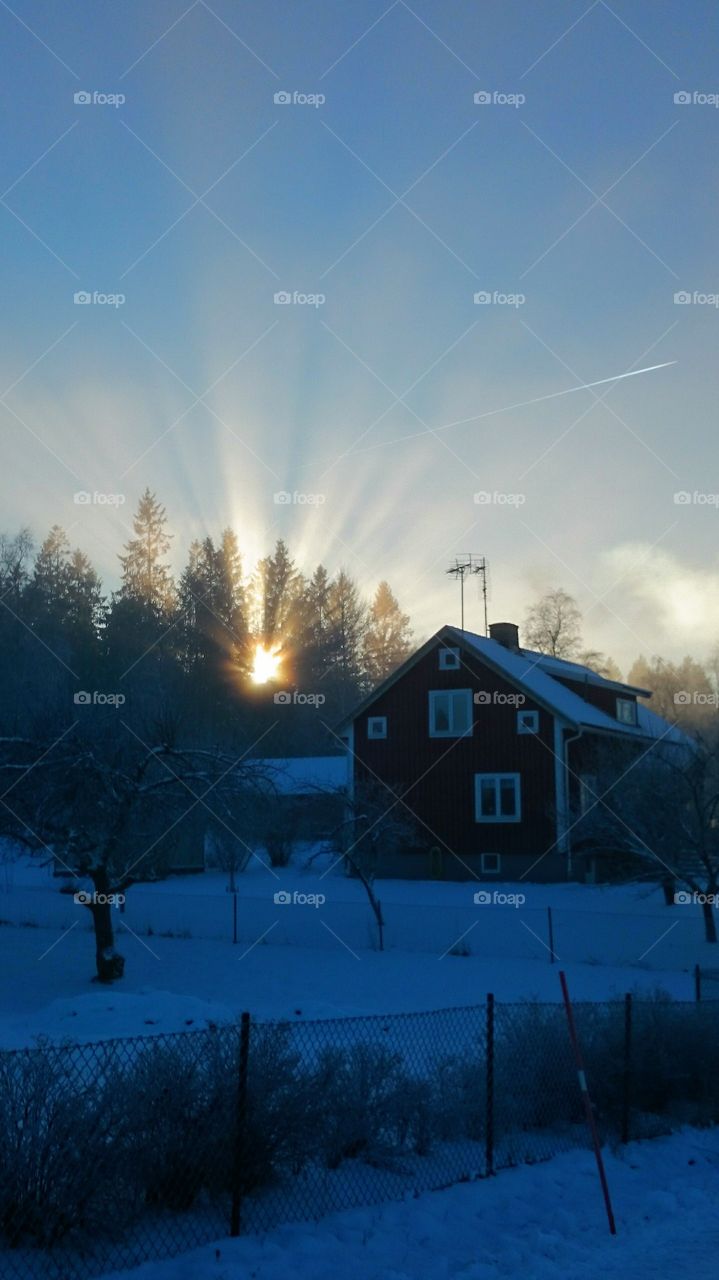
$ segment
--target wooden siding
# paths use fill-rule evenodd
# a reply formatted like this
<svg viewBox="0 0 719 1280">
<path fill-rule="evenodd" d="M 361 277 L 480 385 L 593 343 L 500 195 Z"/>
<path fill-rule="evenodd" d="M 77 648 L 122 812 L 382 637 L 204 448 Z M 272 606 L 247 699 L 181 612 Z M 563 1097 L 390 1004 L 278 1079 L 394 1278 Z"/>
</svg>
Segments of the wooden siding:
<svg viewBox="0 0 719 1280">
<path fill-rule="evenodd" d="M 517 733 L 517 704 L 497 702 L 520 691 L 481 662 L 477 656 L 463 650 L 460 670 L 439 670 L 439 643 L 366 709 L 354 724 L 355 784 L 376 776 L 400 791 L 419 820 L 418 851 L 437 846 L 443 851 L 445 865 L 452 854 L 474 866 L 481 852 L 496 852 L 512 862 L 503 861 L 500 876 L 516 874 L 520 866 L 525 869 L 555 842 L 555 765 L 553 716 L 526 697 L 520 709 L 539 712 L 539 732 L 535 735 Z M 522 817 L 520 822 L 478 823 L 475 819 L 474 775 L 480 773 L 520 773 Z M 481 705 L 472 702 L 472 735 L 462 738 L 432 738 L 429 734 L 429 691 L 468 689 L 489 695 L 490 701 Z M 387 739 L 368 739 L 367 716 L 387 716 Z M 554 855 L 552 878 L 556 877 L 562 858 Z M 461 862 L 453 873 L 461 874 Z"/>
</svg>

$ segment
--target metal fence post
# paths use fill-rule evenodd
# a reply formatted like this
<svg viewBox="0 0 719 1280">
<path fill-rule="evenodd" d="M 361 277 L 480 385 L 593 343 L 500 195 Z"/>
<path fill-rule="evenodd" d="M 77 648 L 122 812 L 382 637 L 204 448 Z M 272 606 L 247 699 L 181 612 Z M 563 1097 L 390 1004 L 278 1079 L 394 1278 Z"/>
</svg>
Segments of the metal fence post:
<svg viewBox="0 0 719 1280">
<path fill-rule="evenodd" d="M 701 998 L 701 972 L 700 965 L 697 963 L 694 970 L 695 988 L 695 998 L 696 1002 L 700 1002 Z"/>
<path fill-rule="evenodd" d="M 235 890 L 232 895 L 233 905 L 233 944 L 237 944 L 238 940 L 238 922 L 237 899 L 237 891 Z"/>
<path fill-rule="evenodd" d="M 553 919 L 551 906 L 547 906 L 548 922 L 548 937 L 549 941 L 550 963 L 554 965 L 556 957 L 554 946 Z"/>
<path fill-rule="evenodd" d="M 486 1106 L 485 1117 L 485 1172 L 486 1176 L 494 1175 L 494 1020 L 494 994 L 488 993 L 486 999 L 486 1093 L 485 1102 Z"/>
<path fill-rule="evenodd" d="M 234 1162 L 230 1227 L 230 1236 L 235 1237 L 240 1234 L 240 1220 L 246 1139 L 247 1096 L 250 1031 L 250 1014 L 244 1011 L 241 1016 L 236 1106 L 234 1150 Z"/>
<path fill-rule="evenodd" d="M 632 1036 L 632 994 L 626 992 L 624 1006 L 624 1048 L 622 1092 L 621 1142 L 626 1145 L 629 1141 L 630 1100 L 631 1084 L 631 1058 Z"/>
</svg>

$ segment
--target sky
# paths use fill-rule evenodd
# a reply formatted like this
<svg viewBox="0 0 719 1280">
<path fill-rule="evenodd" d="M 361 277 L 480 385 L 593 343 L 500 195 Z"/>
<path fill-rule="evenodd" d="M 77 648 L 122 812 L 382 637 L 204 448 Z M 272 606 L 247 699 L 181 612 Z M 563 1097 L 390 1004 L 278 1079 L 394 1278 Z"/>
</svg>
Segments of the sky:
<svg viewBox="0 0 719 1280">
<path fill-rule="evenodd" d="M 249 567 L 282 535 L 303 568 L 344 566 L 369 594 L 386 576 L 422 637 L 459 618 L 459 588 L 445 570 L 464 552 L 484 555 L 490 565 L 490 619 L 519 620 L 540 592 L 562 585 L 581 605 L 587 645 L 611 653 L 625 671 L 638 653 L 705 656 L 719 638 L 719 470 L 716 445 L 718 298 L 717 240 L 718 10 L 706 0 L 578 0 L 352 0 L 194 0 L 0 1 L 0 213 L 3 301 L 0 353 L 0 529 L 30 524 L 38 540 L 56 522 L 90 555 L 111 590 L 139 494 L 149 485 L 168 508 L 178 573 L 192 539 L 234 525 Z M 466 592 L 466 626 L 482 630 L 476 579 Z"/>
</svg>

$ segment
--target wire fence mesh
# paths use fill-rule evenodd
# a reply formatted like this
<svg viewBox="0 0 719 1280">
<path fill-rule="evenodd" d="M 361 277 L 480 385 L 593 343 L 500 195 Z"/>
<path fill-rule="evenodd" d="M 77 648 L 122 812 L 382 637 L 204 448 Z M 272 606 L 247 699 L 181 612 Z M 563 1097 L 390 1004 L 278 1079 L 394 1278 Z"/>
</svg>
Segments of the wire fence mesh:
<svg viewBox="0 0 719 1280">
<path fill-rule="evenodd" d="M 24 1280 L 78 1280 L 179 1253 L 225 1235 L 267 1230 L 278 1224 L 489 1176 L 502 1168 L 541 1161 L 589 1142 L 564 1011 L 556 1004 L 496 1004 L 491 996 L 482 1005 L 420 1013 L 311 1022 L 253 1022 L 246 1013 L 238 1024 L 200 1031 L 61 1047 L 48 1044 L 0 1054 L 0 1272 Z M 630 996 L 615 1002 L 576 1005 L 575 1015 L 600 1134 L 605 1143 L 652 1136 L 682 1123 L 709 1124 L 719 1121 L 719 1002 L 635 1001 Z"/>
</svg>

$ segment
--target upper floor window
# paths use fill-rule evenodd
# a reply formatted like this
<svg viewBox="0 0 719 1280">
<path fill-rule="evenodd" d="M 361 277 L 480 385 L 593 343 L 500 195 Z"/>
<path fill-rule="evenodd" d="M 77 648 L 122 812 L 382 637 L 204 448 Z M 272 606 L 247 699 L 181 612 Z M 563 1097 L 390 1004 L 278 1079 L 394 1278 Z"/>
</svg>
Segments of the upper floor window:
<svg viewBox="0 0 719 1280">
<path fill-rule="evenodd" d="M 367 735 L 369 739 L 386 739 L 387 735 L 387 716 L 370 716 L 367 720 Z"/>
<path fill-rule="evenodd" d="M 472 691 L 467 689 L 446 691 L 429 691 L 429 737 L 458 737 L 470 733 L 472 726 Z"/>
<path fill-rule="evenodd" d="M 537 734 L 539 727 L 539 715 L 537 711 L 531 710 L 519 710 L 517 713 L 517 732 L 520 734 Z"/>
<path fill-rule="evenodd" d="M 616 716 L 617 720 L 624 724 L 635 726 L 637 723 L 637 706 L 635 700 L 619 697 L 616 700 Z"/>
<path fill-rule="evenodd" d="M 440 648 L 439 653 L 439 670 L 458 670 L 460 667 L 460 653 L 458 648 Z"/>
</svg>

